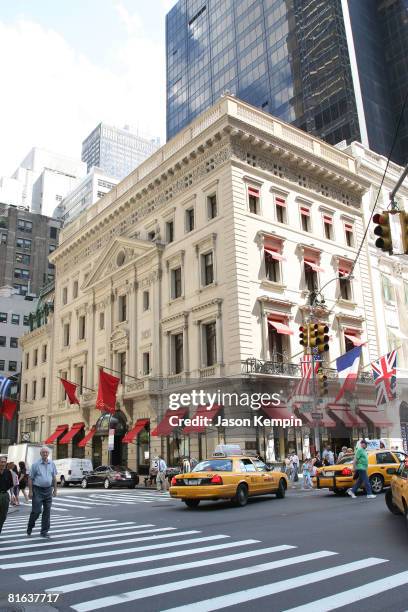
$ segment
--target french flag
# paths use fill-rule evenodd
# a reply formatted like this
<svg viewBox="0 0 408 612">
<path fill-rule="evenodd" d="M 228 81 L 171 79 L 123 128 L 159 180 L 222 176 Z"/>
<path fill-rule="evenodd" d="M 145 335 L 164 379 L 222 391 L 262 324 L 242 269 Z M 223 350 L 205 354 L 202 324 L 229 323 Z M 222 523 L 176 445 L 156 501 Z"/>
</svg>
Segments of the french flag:
<svg viewBox="0 0 408 612">
<path fill-rule="evenodd" d="M 354 391 L 356 385 L 362 348 L 361 346 L 357 346 L 335 360 L 338 373 L 338 378 L 343 381 L 336 398 L 335 403 L 342 397 L 346 391 Z"/>
</svg>

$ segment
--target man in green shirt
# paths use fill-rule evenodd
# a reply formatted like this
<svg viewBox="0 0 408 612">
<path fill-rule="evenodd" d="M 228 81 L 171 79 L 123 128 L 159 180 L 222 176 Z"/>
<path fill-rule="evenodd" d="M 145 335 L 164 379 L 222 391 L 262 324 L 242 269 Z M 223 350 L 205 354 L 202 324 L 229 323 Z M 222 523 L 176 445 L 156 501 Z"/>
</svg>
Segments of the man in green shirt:
<svg viewBox="0 0 408 612">
<path fill-rule="evenodd" d="M 367 447 L 367 442 L 363 439 L 357 447 L 354 460 L 354 468 L 357 473 L 357 479 L 353 487 L 346 492 L 353 498 L 356 498 L 356 492 L 362 485 L 366 490 L 368 499 L 372 499 L 377 496 L 373 495 L 367 471 L 368 469 L 368 457 L 366 449 Z"/>
</svg>

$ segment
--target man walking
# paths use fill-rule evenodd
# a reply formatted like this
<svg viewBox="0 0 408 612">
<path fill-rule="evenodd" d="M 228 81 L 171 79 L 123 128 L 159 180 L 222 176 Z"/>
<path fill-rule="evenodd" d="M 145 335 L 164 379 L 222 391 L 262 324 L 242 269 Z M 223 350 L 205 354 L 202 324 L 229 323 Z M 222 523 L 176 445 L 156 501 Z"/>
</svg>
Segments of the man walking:
<svg viewBox="0 0 408 612">
<path fill-rule="evenodd" d="M 166 487 L 166 474 L 167 466 L 162 456 L 159 456 L 157 464 L 158 473 L 157 474 L 157 489 L 158 491 L 163 490 L 167 490 Z"/>
<path fill-rule="evenodd" d="M 357 473 L 357 479 L 353 487 L 346 492 L 353 498 L 356 498 L 356 493 L 359 488 L 363 485 L 366 490 L 368 499 L 372 499 L 376 497 L 376 496 L 372 494 L 372 491 L 367 472 L 368 466 L 368 456 L 366 450 L 367 446 L 367 442 L 363 439 L 360 443 L 356 451 L 354 461 L 354 467 Z"/>
<path fill-rule="evenodd" d="M 0 457 L 0 534 L 7 515 L 10 501 L 9 490 L 13 488 L 13 479 L 10 470 L 6 468 L 7 464 L 7 460 L 6 457 Z"/>
<path fill-rule="evenodd" d="M 40 450 L 41 459 L 34 463 L 31 468 L 28 479 L 29 493 L 29 498 L 32 499 L 32 509 L 27 528 L 27 535 L 31 536 L 35 523 L 42 511 L 42 522 L 40 535 L 45 538 L 49 538 L 48 532 L 50 528 L 50 517 L 52 501 L 52 495 L 57 496 L 57 488 L 56 477 L 57 471 L 54 463 L 48 459 L 49 449 L 45 447 Z"/>
</svg>

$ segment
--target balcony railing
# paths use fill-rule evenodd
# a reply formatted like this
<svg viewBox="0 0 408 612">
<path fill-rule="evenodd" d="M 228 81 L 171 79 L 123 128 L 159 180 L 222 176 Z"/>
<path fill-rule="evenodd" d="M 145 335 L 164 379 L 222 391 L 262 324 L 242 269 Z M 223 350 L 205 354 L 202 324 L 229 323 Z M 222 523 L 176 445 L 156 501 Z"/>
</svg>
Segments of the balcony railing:
<svg viewBox="0 0 408 612">
<path fill-rule="evenodd" d="M 262 374 L 287 377 L 301 377 L 301 366 L 298 364 L 276 360 L 267 361 L 254 358 L 250 358 L 244 361 L 241 361 L 241 374 Z M 324 373 L 330 381 L 338 378 L 338 374 L 336 369 L 323 367 Z M 370 372 L 360 372 L 358 378 L 358 382 L 372 382 L 372 376 Z"/>
</svg>

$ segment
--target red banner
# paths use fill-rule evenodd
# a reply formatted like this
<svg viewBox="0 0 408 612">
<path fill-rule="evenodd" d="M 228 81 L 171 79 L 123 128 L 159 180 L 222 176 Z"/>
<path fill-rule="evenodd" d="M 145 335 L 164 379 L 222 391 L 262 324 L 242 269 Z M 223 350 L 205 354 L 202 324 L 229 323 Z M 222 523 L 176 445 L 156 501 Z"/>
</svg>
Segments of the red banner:
<svg viewBox="0 0 408 612">
<path fill-rule="evenodd" d="M 17 407 L 17 403 L 15 401 L 8 399 L 4 399 L 0 410 L 0 415 L 5 417 L 9 422 L 11 422 L 14 416 L 15 411 Z"/>
<path fill-rule="evenodd" d="M 102 411 L 106 411 L 114 414 L 116 407 L 116 395 L 118 384 L 120 383 L 120 379 L 107 373 L 100 369 L 98 391 L 96 403 L 96 408 Z"/>
<path fill-rule="evenodd" d="M 79 405 L 80 403 L 76 395 L 76 390 L 78 385 L 75 384 L 67 380 L 61 378 L 60 380 L 64 388 L 68 398 L 71 405 L 73 404 L 77 404 Z"/>
</svg>

